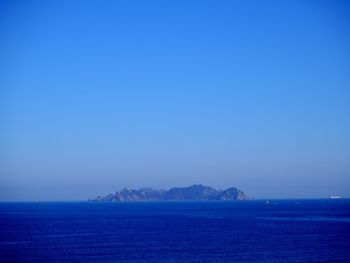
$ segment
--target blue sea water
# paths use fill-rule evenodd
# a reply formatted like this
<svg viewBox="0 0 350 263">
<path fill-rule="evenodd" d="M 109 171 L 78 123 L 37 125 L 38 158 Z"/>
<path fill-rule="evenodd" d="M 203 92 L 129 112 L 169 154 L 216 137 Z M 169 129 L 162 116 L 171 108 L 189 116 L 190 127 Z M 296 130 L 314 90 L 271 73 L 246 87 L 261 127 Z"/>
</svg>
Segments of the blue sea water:
<svg viewBox="0 0 350 263">
<path fill-rule="evenodd" d="M 120 202 L 54 202 L 32 203 L 0 203 L 0 262 L 271 262 L 350 262 L 350 200 L 273 200 L 268 203 L 262 200 L 235 202 Z"/>
</svg>

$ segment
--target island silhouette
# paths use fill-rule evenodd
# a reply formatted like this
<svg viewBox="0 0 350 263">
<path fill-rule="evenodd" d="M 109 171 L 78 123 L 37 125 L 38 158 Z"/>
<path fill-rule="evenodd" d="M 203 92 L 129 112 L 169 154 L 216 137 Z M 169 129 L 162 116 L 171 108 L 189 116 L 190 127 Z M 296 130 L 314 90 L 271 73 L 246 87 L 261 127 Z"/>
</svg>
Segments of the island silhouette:
<svg viewBox="0 0 350 263">
<path fill-rule="evenodd" d="M 150 188 L 141 188 L 137 190 L 125 188 L 119 191 L 114 194 L 109 194 L 105 196 L 98 196 L 88 200 L 91 201 L 130 201 L 163 200 L 230 200 L 247 200 L 251 199 L 243 192 L 235 187 L 231 187 L 225 190 L 218 190 L 213 188 L 209 186 L 205 186 L 201 184 L 195 184 L 187 187 L 174 187 L 167 190 L 158 190 Z"/>
</svg>

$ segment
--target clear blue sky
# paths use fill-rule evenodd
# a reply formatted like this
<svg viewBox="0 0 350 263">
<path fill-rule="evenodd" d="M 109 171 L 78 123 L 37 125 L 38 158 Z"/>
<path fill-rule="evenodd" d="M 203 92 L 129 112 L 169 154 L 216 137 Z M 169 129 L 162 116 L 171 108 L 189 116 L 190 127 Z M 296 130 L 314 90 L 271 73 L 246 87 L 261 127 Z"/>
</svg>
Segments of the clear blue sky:
<svg viewBox="0 0 350 263">
<path fill-rule="evenodd" d="M 350 1 L 179 1 L 8 1 L 0 0 L 0 200 L 83 200 L 98 194 L 106 194 L 124 187 L 145 187 L 165 188 L 200 183 L 220 188 L 235 186 L 258 198 L 315 197 L 327 197 L 332 194 L 350 195 Z"/>
</svg>

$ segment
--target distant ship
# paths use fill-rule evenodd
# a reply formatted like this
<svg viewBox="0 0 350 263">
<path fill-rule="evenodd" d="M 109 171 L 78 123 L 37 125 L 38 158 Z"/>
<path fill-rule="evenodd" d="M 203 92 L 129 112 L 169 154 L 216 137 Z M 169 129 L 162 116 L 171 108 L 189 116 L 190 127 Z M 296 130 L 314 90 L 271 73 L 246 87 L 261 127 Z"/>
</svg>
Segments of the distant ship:
<svg viewBox="0 0 350 263">
<path fill-rule="evenodd" d="M 343 197 L 336 195 L 332 195 L 331 197 L 330 195 L 330 199 L 340 199 Z"/>
</svg>

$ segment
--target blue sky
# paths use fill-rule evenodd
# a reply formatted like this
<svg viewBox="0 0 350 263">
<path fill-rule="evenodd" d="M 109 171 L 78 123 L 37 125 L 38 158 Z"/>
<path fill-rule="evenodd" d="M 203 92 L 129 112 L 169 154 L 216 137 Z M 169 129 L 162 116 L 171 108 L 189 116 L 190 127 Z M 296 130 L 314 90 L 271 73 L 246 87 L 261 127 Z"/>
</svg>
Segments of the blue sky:
<svg viewBox="0 0 350 263">
<path fill-rule="evenodd" d="M 0 200 L 83 200 L 98 194 L 106 194 L 124 187 L 145 187 L 165 188 L 200 183 L 220 188 L 235 186 L 258 198 L 326 197 L 334 193 L 350 197 L 350 4 L 346 1 L 92 1 L 2 1 L 0 5 L 0 157 Z"/>
</svg>

